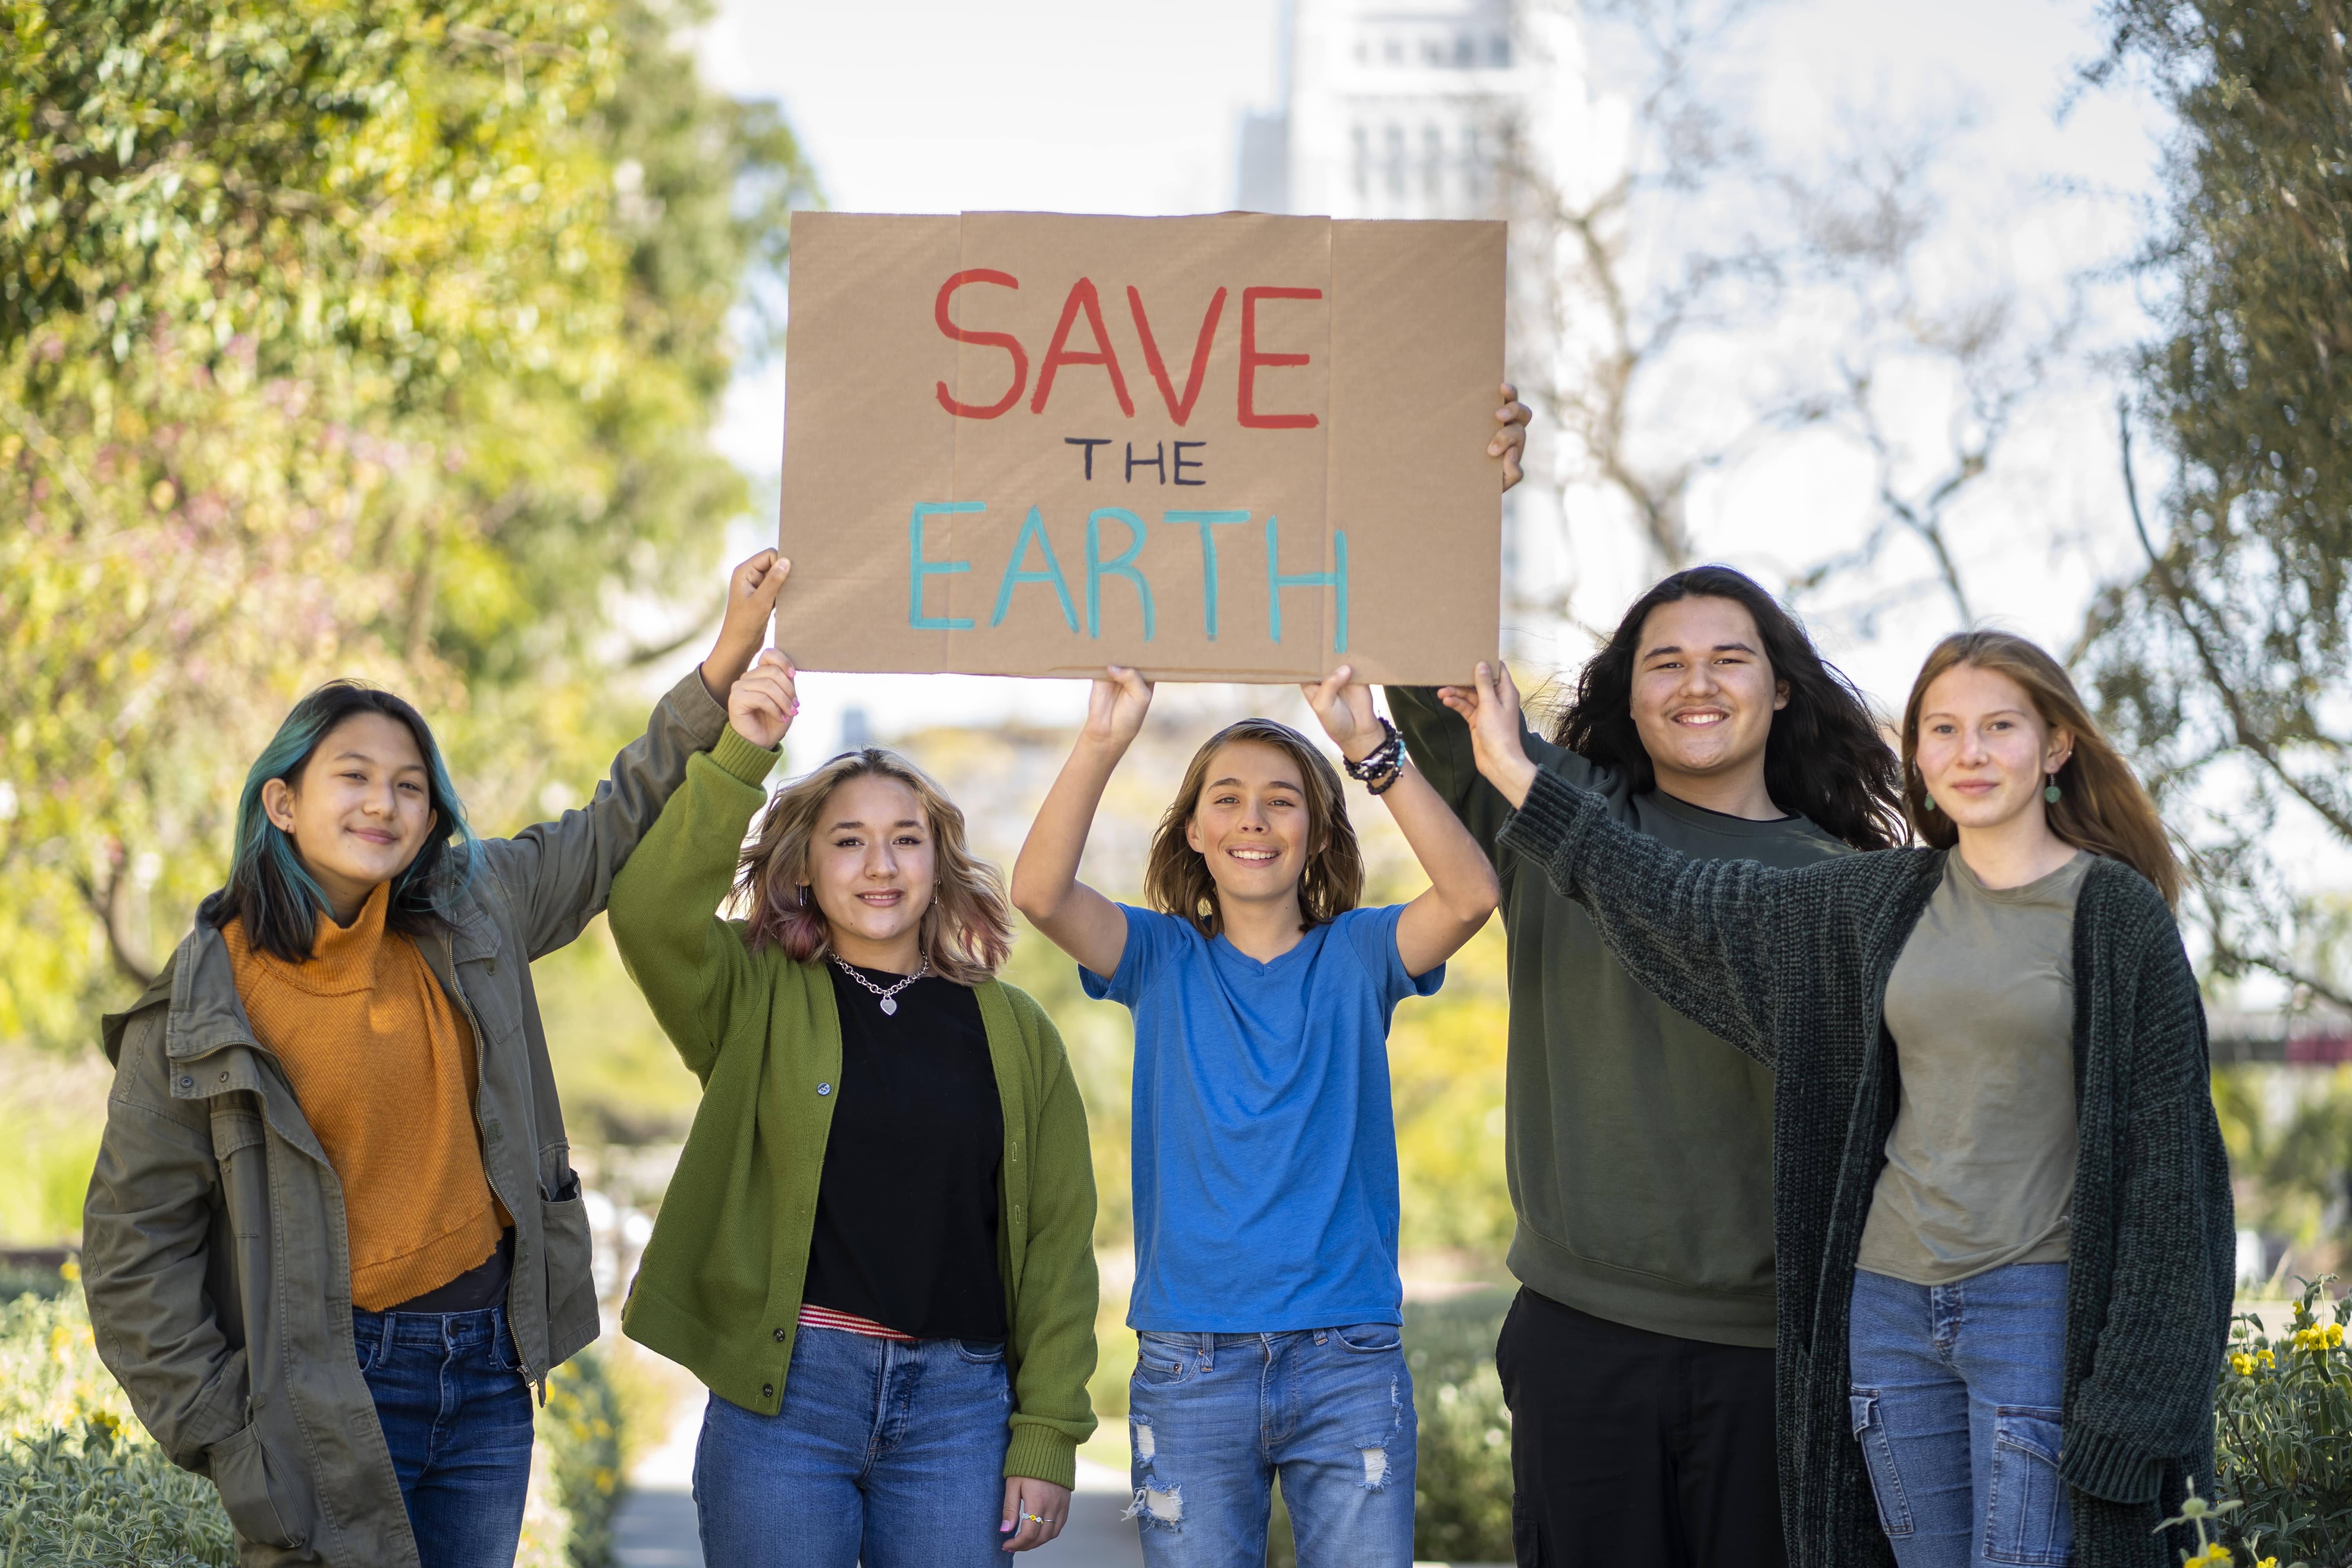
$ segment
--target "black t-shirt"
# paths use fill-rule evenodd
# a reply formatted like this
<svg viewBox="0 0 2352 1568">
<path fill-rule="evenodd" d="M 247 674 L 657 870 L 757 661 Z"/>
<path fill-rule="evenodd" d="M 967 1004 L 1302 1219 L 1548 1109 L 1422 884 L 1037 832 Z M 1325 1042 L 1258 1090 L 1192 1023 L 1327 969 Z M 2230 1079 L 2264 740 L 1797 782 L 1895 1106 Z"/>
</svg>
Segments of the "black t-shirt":
<svg viewBox="0 0 2352 1568">
<path fill-rule="evenodd" d="M 828 959 L 841 1022 L 843 1059 L 821 1179 L 803 1297 L 810 1303 L 867 1319 L 917 1338 L 1003 1339 L 1007 1331 L 998 1262 L 999 1174 L 1003 1142 L 1003 1113 L 982 1015 L 972 989 L 929 975 L 897 993 L 895 1015 Z M 886 990 L 903 977 L 879 971 L 859 971 Z"/>
</svg>

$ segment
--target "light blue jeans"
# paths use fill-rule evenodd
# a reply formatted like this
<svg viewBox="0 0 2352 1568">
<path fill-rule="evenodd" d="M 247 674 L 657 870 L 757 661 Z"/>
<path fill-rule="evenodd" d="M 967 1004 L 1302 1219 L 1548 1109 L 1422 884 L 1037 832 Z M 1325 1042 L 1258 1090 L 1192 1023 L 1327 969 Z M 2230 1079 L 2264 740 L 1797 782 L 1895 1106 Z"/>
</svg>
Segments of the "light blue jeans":
<svg viewBox="0 0 2352 1568">
<path fill-rule="evenodd" d="M 695 1463 L 694 1490 L 705 1562 L 731 1568 L 1000 1568 L 1006 1563 L 1000 1529 L 1012 1402 L 1002 1342 L 937 1339 L 905 1342 L 803 1325 L 798 1331 L 778 1415 L 760 1415 L 714 1394 L 709 1400 Z"/>
<path fill-rule="evenodd" d="M 1368 1325 L 1260 1334 L 1141 1332 L 1129 1403 L 1135 1505 L 1147 1568 L 1264 1568 L 1274 1478 L 1278 1471 L 1302 1568 L 1411 1568 L 1417 1435 L 1411 1381 L 1396 1325 Z"/>
<path fill-rule="evenodd" d="M 1853 1287 L 1849 1339 L 1853 1427 L 1868 1466 L 1880 1517 L 1900 1568 L 1984 1568 L 1984 1564 L 2066 1568 L 2074 1562 L 2071 1516 L 2059 1471 L 2066 1264 L 2009 1265 L 1954 1284 L 1926 1288 L 1859 1269 Z"/>
</svg>

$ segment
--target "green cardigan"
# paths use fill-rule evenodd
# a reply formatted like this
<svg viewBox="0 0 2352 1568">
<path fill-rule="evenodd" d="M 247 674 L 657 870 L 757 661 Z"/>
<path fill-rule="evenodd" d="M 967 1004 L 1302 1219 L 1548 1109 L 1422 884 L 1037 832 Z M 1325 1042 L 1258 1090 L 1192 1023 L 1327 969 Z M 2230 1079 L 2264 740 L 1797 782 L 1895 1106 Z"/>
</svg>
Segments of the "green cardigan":
<svg viewBox="0 0 2352 1568">
<path fill-rule="evenodd" d="M 1779 1303 L 1776 1369 L 1782 1521 L 1795 1568 L 1892 1563 L 1849 1420 L 1848 1301 L 1862 1234 L 1898 1102 L 1900 1076 L 1881 1014 L 1889 974 L 1945 868 L 1943 852 L 1911 849 L 1844 856 L 1790 871 L 1744 861 L 1695 861 L 1611 820 L 1603 799 L 1542 771 L 1499 841 L 1543 866 L 1557 889 L 1583 905 L 1624 965 L 1669 1004 L 1776 1071 L 1774 1179 Z M 2230 1326 L 2235 1236 L 2228 1164 L 2210 1093 L 2206 1030 L 2199 991 L 2171 914 L 2152 885 L 2121 863 L 2101 859 L 2083 879 L 2074 924 L 2075 1015 L 2073 1036 L 2079 1135 L 2066 1312 L 2060 1475 L 2069 1489 L 2077 1568 L 2160 1568 L 2193 1542 L 2157 1534 L 2192 1478 L 2211 1497 L 2213 1391 Z"/>
<path fill-rule="evenodd" d="M 714 1393 L 746 1409 L 771 1415 L 780 1408 L 793 1349 L 843 1043 L 835 994 L 825 968 L 746 945 L 741 924 L 712 914 L 730 892 L 741 845 L 779 753 L 755 747 L 730 727 L 712 752 L 690 758 L 685 782 L 614 883 L 609 924 L 626 966 L 705 1092 L 622 1317 L 627 1336 L 692 1370 Z M 1095 1367 L 1098 1289 L 1091 1240 L 1096 1205 L 1085 1113 L 1055 1026 L 1027 994 L 992 980 L 976 988 L 1001 1098 L 1005 1141 L 1000 1170 L 999 1262 L 1010 1329 L 1006 1355 L 1013 1396 L 1003 1474 L 1073 1485 L 1076 1446 L 1096 1427 L 1086 1384 Z"/>
</svg>

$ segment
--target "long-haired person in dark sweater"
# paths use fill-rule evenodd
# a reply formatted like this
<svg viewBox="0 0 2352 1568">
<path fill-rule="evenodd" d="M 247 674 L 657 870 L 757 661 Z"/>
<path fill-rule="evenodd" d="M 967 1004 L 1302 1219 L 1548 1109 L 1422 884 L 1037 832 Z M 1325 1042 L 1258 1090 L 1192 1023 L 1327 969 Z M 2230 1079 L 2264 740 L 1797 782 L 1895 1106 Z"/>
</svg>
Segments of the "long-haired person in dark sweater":
<svg viewBox="0 0 2352 1568">
<path fill-rule="evenodd" d="M 388 691 L 338 680 L 301 699 L 247 775 L 227 887 L 206 900 L 164 972 L 128 1013 L 106 1019 L 104 1041 L 118 1071 L 85 1211 L 85 1284 L 98 1348 L 167 1457 L 215 1481 L 247 1565 L 325 1563 L 340 1568 L 494 1568 L 512 1563 L 524 1512 L 533 1436 L 530 1387 L 598 1333 L 590 1237 L 531 984 L 530 962 L 578 936 L 696 754 L 720 734 L 729 690 L 758 648 L 784 572 L 771 550 L 738 566 L 713 652 L 663 699 L 588 805 L 502 840 L 474 838 L 425 717 Z"/>
<path fill-rule="evenodd" d="M 2062 667 L 2034 645 L 2009 634 L 1975 631 L 1938 644 L 1914 684 L 1900 734 L 1906 807 L 1926 847 L 1848 856 L 1794 869 L 1687 857 L 1613 820 L 1606 800 L 1529 760 L 1509 675 L 1481 664 L 1473 685 L 1442 694 L 1469 721 L 1479 770 L 1517 810 L 1499 837 L 1589 910 L 1611 950 L 1659 996 L 1776 1071 L 1775 1196 L 1779 1285 L 1778 1373 L 1783 1516 L 1793 1559 L 1809 1568 L 1893 1560 L 1905 1568 L 2011 1563 L 2155 1568 L 2175 1555 L 2159 1522 L 2194 1483 L 2210 1492 L 2213 1390 L 2232 1300 L 2233 1225 L 2227 1162 L 2210 1100 L 2203 1010 L 2171 911 L 2181 877 L 2152 802 L 2096 728 Z"/>
<path fill-rule="evenodd" d="M 793 668 L 772 648 L 734 689 L 725 733 L 688 764 L 686 783 L 614 888 L 611 925 L 624 958 L 704 1094 L 623 1316 L 625 1333 L 693 1371 L 710 1388 L 693 1486 L 706 1561 L 730 1568 L 971 1568 L 1054 1540 L 1066 1521 L 1077 1445 L 1095 1426 L 1086 1385 L 1095 1363 L 1094 1192 L 1084 1110 L 1056 1030 L 1033 999 L 992 978 L 1010 949 L 1011 921 L 999 874 L 967 850 L 962 813 L 904 757 L 872 747 L 836 757 L 769 799 L 763 788 L 797 706 Z M 713 913 L 732 892 L 747 908 L 741 921 Z"/>
<path fill-rule="evenodd" d="M 1477 772 L 1469 731 L 1432 689 L 1389 688 L 1389 705 L 1418 765 L 1496 862 L 1508 944 L 1509 1009 L 1505 1154 L 1517 1226 L 1507 1261 L 1522 1284 L 1500 1332 L 1496 1359 L 1511 1412 L 1514 1541 L 1522 1568 L 1607 1568 L 1626 1560 L 1665 1568 L 1778 1568 L 1782 1562 L 1774 1411 L 1775 1256 L 1771 1209 L 1772 1081 L 1770 1071 L 1662 1003 L 1611 954 L 1585 911 L 1553 889 L 1540 867 L 1497 843 L 1513 808 Z M 1528 731 L 1522 743 L 1538 765 L 1605 798 L 1613 819 L 1689 856 L 1795 868 L 1901 842 L 1904 833 L 1897 763 L 1863 695 L 1815 649 L 1801 625 L 1755 581 L 1727 567 L 1703 564 L 1663 578 L 1629 607 L 1541 738 Z"/>
</svg>

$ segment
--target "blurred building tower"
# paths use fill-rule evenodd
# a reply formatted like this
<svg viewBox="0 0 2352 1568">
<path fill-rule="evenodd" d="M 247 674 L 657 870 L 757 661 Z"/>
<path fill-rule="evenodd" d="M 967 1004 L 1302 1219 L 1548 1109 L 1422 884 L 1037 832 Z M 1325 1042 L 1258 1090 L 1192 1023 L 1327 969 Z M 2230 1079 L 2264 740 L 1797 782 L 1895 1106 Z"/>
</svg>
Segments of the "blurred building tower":
<svg viewBox="0 0 2352 1568">
<path fill-rule="evenodd" d="M 1580 39 L 1568 0 L 1433 0 L 1417 6 L 1389 0 L 1279 0 L 1279 103 L 1244 117 L 1238 142 L 1236 205 L 1244 210 L 1354 218 L 1503 219 L 1512 222 L 1510 304 L 1513 374 L 1541 363 L 1559 331 L 1548 280 L 1530 268 L 1545 267 L 1559 238 L 1545 219 L 1559 193 L 1582 187 L 1591 175 L 1591 110 Z M 1527 606 L 1551 599 L 1569 564 L 1559 557 L 1559 490 L 1536 474 L 1507 500 L 1505 520 L 1505 611 L 1518 634 L 1550 635 L 1528 625 Z"/>
</svg>

